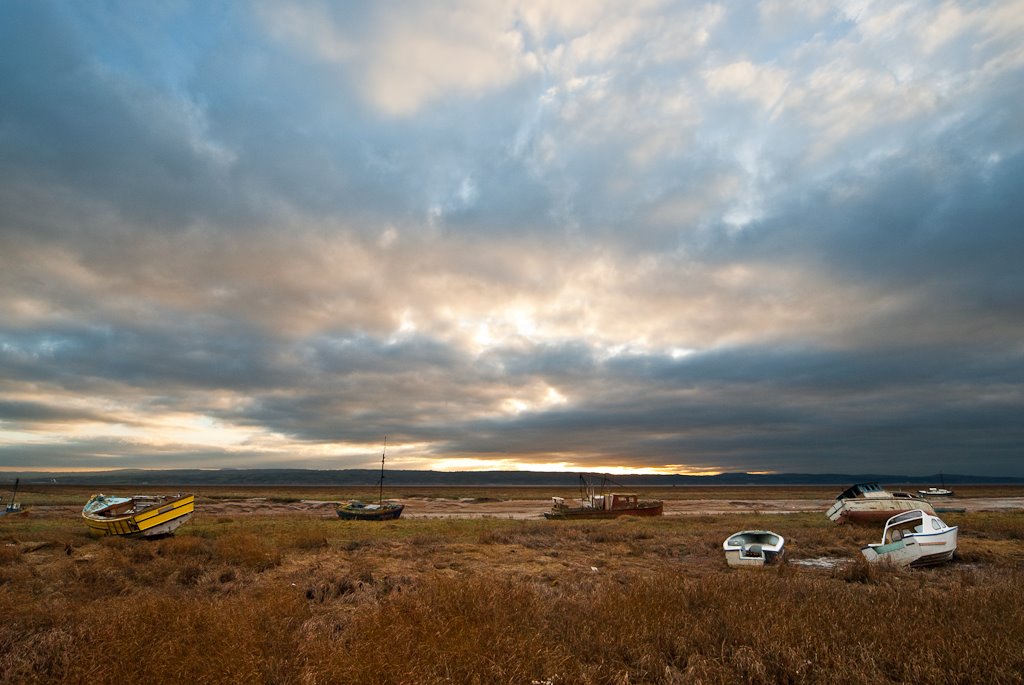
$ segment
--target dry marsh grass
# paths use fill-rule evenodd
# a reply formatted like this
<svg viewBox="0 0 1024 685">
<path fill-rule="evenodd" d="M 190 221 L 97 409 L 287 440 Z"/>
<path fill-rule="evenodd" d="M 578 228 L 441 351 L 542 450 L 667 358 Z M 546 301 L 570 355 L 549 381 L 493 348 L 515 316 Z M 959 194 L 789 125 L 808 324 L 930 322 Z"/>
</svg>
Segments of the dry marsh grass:
<svg viewBox="0 0 1024 685">
<path fill-rule="evenodd" d="M 834 526 L 818 515 L 698 517 L 577 522 L 486 520 L 401 520 L 380 525 L 288 515 L 234 519 L 198 517 L 174 537 L 152 541 L 89 538 L 79 520 L 9 521 L 0 534 L 0 683 L 249 682 L 280 683 L 501 683 L 563 685 L 630 683 L 1024 683 L 1024 512 L 950 515 L 961 527 L 961 559 L 945 567 L 907 572 L 858 562 L 858 548 L 878 535 L 877 529 Z M 726 568 L 719 545 L 730 532 L 762 526 L 784 533 L 790 557 L 839 557 L 849 561 L 830 570 L 790 565 L 750 572 Z"/>
</svg>

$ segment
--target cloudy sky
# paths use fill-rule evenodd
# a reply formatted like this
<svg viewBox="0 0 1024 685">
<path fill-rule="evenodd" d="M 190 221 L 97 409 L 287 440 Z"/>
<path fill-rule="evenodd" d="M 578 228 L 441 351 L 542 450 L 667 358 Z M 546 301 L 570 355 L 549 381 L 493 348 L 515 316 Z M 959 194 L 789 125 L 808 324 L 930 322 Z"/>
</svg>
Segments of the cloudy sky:
<svg viewBox="0 0 1024 685">
<path fill-rule="evenodd" d="M 596 470 L 698 473 L 740 471 L 1024 474 L 1024 2 L 763 1 L 756 3 L 509 1 L 429 2 L 0 2 L 0 469 L 267 467 L 351 468 L 378 464 L 384 435 L 394 468 Z"/>
</svg>

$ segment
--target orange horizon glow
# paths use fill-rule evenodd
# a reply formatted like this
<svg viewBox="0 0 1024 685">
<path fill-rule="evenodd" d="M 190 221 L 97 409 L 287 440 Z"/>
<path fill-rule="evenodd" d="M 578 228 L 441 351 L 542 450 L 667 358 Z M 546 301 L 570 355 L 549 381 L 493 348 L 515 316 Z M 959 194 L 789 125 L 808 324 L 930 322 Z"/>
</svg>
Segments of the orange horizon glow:
<svg viewBox="0 0 1024 685">
<path fill-rule="evenodd" d="M 544 473 L 605 473 L 613 475 L 660 475 L 715 476 L 726 472 L 721 470 L 671 466 L 661 467 L 626 467 L 610 465 L 589 465 L 562 462 L 537 464 L 507 460 L 485 460 L 466 458 L 442 460 L 416 468 L 393 468 L 394 471 L 421 470 L 445 473 L 510 471 Z M 118 471 L 139 471 L 152 472 L 182 470 L 195 471 L 258 470 L 290 469 L 296 467 L 219 467 L 213 468 L 191 467 L 65 467 L 41 468 L 0 466 L 1 473 L 96 473 Z M 361 467 L 338 468 L 308 468 L 303 470 L 317 471 L 324 470 L 355 470 Z M 743 471 L 751 475 L 770 475 L 776 471 Z"/>
</svg>

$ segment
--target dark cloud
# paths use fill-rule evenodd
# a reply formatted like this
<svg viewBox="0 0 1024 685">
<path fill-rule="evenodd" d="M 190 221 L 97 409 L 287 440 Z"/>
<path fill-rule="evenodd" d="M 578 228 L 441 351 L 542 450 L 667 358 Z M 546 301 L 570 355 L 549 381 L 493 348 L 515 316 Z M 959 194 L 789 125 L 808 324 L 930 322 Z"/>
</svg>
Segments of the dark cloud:
<svg viewBox="0 0 1024 685">
<path fill-rule="evenodd" d="M 100 419 L 100 415 L 95 412 L 51 405 L 45 403 L 28 401 L 0 401 L 0 424 L 19 426 L 38 426 L 50 423 L 60 423 L 76 421 L 94 421 Z"/>
</svg>

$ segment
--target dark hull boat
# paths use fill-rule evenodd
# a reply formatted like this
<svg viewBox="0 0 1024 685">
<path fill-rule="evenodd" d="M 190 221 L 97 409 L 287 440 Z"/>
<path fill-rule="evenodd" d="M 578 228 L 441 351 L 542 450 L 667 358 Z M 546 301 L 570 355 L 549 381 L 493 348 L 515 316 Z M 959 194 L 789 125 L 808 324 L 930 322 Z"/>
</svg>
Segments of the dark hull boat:
<svg viewBox="0 0 1024 685">
<path fill-rule="evenodd" d="M 380 491 L 378 503 L 365 503 L 356 499 L 344 504 L 339 504 L 336 510 L 338 517 L 344 520 L 381 521 L 399 519 L 404 509 L 404 504 L 383 501 L 383 485 L 385 474 L 386 436 L 383 453 L 382 451 L 381 470 L 379 485 Z"/>
<path fill-rule="evenodd" d="M 353 501 L 337 508 L 337 515 L 344 520 L 382 521 L 398 519 L 404 509 L 404 505 L 390 502 L 368 504 L 357 501 Z"/>
<path fill-rule="evenodd" d="M 18 486 L 20 482 L 20 478 L 16 479 L 12 495 L 9 503 L 4 506 L 2 497 L 0 497 L 0 516 L 11 514 L 20 514 L 25 512 L 21 504 L 16 501 Z"/>
</svg>

